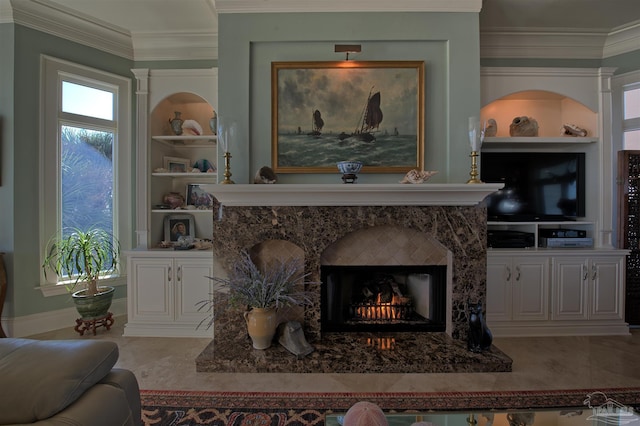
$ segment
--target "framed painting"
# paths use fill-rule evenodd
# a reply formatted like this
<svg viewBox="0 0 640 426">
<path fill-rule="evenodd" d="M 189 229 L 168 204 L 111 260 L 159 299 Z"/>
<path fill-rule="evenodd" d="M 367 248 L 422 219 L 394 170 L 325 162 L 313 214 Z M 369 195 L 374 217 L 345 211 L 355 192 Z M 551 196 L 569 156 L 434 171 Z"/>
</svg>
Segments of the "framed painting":
<svg viewBox="0 0 640 426">
<path fill-rule="evenodd" d="M 337 61 L 333 62 L 272 62 L 271 72 L 272 120 L 272 167 L 276 173 L 337 173 L 336 163 L 347 160 L 363 162 L 362 173 L 405 173 L 412 169 L 422 170 L 424 162 L 424 61 Z"/>
<path fill-rule="evenodd" d="M 207 192 L 202 188 L 201 189 L 200 184 L 188 184 L 186 192 L 186 202 L 187 206 L 193 206 L 197 209 L 211 210 L 213 207 L 213 195 Z"/>
</svg>

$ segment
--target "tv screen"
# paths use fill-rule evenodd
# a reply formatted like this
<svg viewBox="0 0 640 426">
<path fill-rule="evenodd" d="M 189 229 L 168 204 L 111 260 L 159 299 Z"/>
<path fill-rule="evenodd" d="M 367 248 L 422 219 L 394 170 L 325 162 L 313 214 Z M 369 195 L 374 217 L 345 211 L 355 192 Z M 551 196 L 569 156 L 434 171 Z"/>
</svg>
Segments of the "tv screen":
<svg viewBox="0 0 640 426">
<path fill-rule="evenodd" d="M 531 152 L 503 153 L 486 152 L 481 154 L 481 180 L 488 183 L 504 183 L 504 188 L 490 195 L 486 199 L 489 221 L 541 221 L 574 220 L 585 215 L 585 153 Z"/>
</svg>

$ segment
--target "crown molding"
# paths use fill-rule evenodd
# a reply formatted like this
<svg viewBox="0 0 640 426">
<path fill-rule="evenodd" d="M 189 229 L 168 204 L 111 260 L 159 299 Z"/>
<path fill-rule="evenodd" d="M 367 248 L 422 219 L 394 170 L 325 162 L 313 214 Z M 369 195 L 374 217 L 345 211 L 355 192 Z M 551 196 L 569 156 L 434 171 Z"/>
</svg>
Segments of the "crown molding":
<svg viewBox="0 0 640 426">
<path fill-rule="evenodd" d="M 122 29 L 76 13 L 43 0 L 33 0 L 31 1 L 17 1 L 10 3 L 13 7 L 13 22 L 27 27 L 94 48 L 133 60 L 133 51 L 130 34 Z"/>
<path fill-rule="evenodd" d="M 635 21 L 610 31 L 603 29 L 593 29 L 587 32 L 568 28 L 494 28 L 480 33 L 480 48 L 481 58 L 525 58 L 570 59 L 600 59 L 640 50 L 640 21 Z"/>
<path fill-rule="evenodd" d="M 13 8 L 12 8 L 10 0 L 0 0 L 0 24 L 5 23 L 13 23 Z"/>
<path fill-rule="evenodd" d="M 218 55 L 218 34 L 211 32 L 207 33 L 203 32 L 149 32 L 145 33 L 137 32 L 132 34 L 134 57 L 135 61 L 174 60 L 204 60 L 217 59 Z"/>
<path fill-rule="evenodd" d="M 480 32 L 480 52 L 481 58 L 542 58 L 565 59 L 601 59 L 607 35 L 605 31 L 577 32 L 552 30 L 526 29 L 506 28 Z"/>
<path fill-rule="evenodd" d="M 369 0 L 365 1 L 359 0 L 215 0 L 215 8 L 219 14 L 232 13 L 281 13 L 304 12 L 472 12 L 479 13 L 482 6 L 482 0 L 398 0 L 394 1 L 382 0 Z"/>
<path fill-rule="evenodd" d="M 606 58 L 626 53 L 640 49 L 640 21 L 634 21 L 621 27 L 615 28 L 610 32 L 605 43 L 603 51 L 603 58 Z"/>
</svg>

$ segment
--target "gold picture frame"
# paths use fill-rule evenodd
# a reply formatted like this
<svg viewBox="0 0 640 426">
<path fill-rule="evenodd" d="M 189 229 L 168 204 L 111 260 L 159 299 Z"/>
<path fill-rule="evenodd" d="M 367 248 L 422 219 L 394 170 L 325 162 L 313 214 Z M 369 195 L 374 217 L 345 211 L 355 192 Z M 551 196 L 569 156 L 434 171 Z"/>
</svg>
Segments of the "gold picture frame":
<svg viewBox="0 0 640 426">
<path fill-rule="evenodd" d="M 424 163 L 424 61 L 334 61 L 330 62 L 271 62 L 272 129 L 272 167 L 275 173 L 337 173 L 336 163 L 340 161 L 363 161 L 362 173 L 405 173 L 412 169 L 423 170 Z"/>
</svg>

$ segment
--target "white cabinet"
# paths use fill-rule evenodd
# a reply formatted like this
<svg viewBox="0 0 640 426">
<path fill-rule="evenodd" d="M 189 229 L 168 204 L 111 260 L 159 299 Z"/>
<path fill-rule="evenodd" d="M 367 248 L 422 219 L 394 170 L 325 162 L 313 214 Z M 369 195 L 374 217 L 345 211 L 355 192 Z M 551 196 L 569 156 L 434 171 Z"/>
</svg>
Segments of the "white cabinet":
<svg viewBox="0 0 640 426">
<path fill-rule="evenodd" d="M 624 321 L 624 274 L 626 250 L 600 249 L 559 249 L 555 250 L 531 249 L 489 249 L 487 259 L 487 300 L 486 313 L 487 323 L 496 337 L 563 335 L 629 335 L 628 325 Z"/>
<path fill-rule="evenodd" d="M 557 320 L 620 320 L 624 319 L 623 310 L 623 288 L 616 284 L 623 280 L 624 258 L 620 256 L 610 257 L 599 256 L 597 257 L 558 257 L 553 260 L 553 271 L 555 284 L 552 308 L 552 319 Z"/>
<path fill-rule="evenodd" d="M 198 327 L 199 323 L 206 317 L 206 313 L 198 311 L 197 302 L 211 298 L 212 288 L 213 262 L 212 253 L 207 251 L 184 254 L 178 254 L 173 251 L 140 251 L 127 252 L 128 260 L 128 322 L 125 327 L 125 336 L 190 337 L 211 337 L 213 331 Z"/>
<path fill-rule="evenodd" d="M 511 321 L 548 320 L 549 261 L 548 257 L 495 256 L 488 262 L 487 271 L 487 297 L 486 316 L 489 323 L 504 321 Z"/>
</svg>

